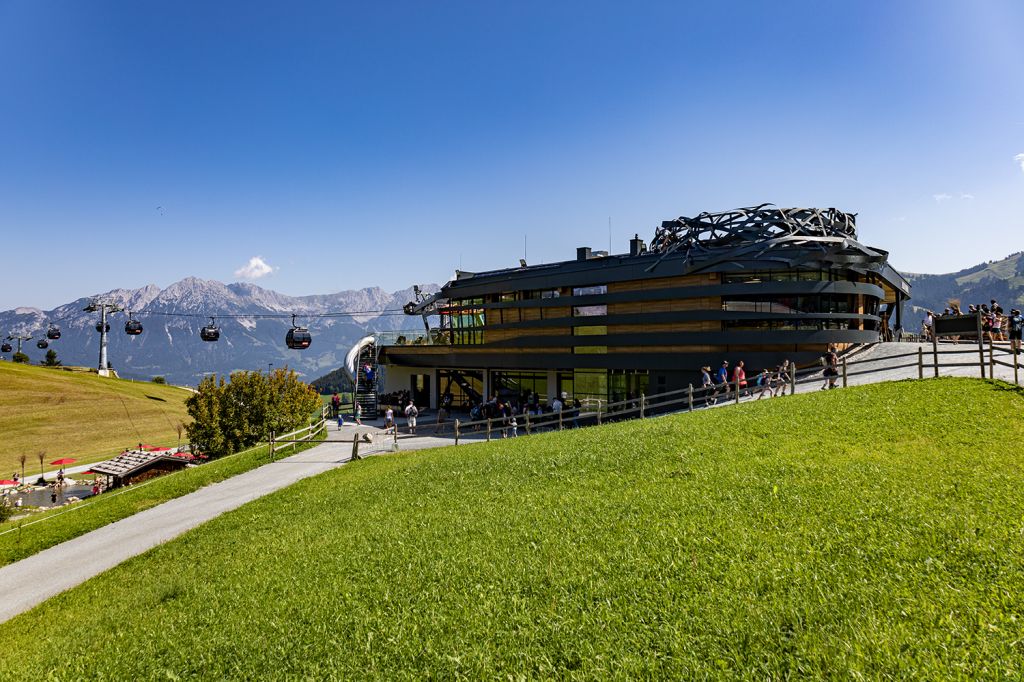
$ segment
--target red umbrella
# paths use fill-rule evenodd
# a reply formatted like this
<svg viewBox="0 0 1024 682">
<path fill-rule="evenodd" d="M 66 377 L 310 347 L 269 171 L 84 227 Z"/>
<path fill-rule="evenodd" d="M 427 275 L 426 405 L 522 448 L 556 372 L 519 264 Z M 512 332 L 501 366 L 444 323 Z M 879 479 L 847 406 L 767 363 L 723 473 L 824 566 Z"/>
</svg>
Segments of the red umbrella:
<svg viewBox="0 0 1024 682">
<path fill-rule="evenodd" d="M 173 448 L 167 447 L 152 447 L 151 446 L 150 451 L 154 452 L 158 452 L 167 451 L 171 450 Z"/>
<path fill-rule="evenodd" d="M 18 485 L 18 482 L 13 480 L 7 479 L 2 479 L 4 480 L 0 480 L 0 486 L 3 486 Z"/>
<path fill-rule="evenodd" d="M 156 449 L 156 446 L 149 444 L 140 444 L 139 447 L 142 450 L 152 450 Z"/>
<path fill-rule="evenodd" d="M 80 475 L 93 475 L 96 473 L 90 470 L 85 470 L 87 471 L 80 472 L 79 476 Z"/>
<path fill-rule="evenodd" d="M 61 458 L 50 463 L 51 465 L 58 466 L 73 463 L 77 461 L 76 459 L 72 458 Z"/>
</svg>

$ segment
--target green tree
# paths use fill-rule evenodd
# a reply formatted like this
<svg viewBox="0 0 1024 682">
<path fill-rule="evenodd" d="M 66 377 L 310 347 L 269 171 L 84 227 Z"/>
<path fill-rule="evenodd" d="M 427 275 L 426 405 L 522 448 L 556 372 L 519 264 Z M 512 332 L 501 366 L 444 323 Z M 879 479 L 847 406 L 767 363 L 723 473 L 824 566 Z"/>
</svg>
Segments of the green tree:
<svg viewBox="0 0 1024 682">
<path fill-rule="evenodd" d="M 304 425 L 320 404 L 319 396 L 313 388 L 298 379 L 294 371 L 278 369 L 268 375 L 255 371 L 242 371 L 231 374 L 228 382 L 207 378 L 200 384 L 197 393 L 186 399 L 186 406 L 193 421 L 185 427 L 191 442 L 196 449 L 214 456 L 230 454 L 268 440 L 272 431 L 281 434 Z"/>
<path fill-rule="evenodd" d="M 166 384 L 166 378 L 163 376 L 155 376 L 152 378 L 152 382 L 156 384 Z"/>
<path fill-rule="evenodd" d="M 185 400 L 186 408 L 192 420 L 185 428 L 194 451 L 215 455 L 224 454 L 224 439 L 221 429 L 220 403 L 224 390 L 223 378 L 218 382 L 214 376 L 208 376 L 199 384 L 197 392 Z"/>
<path fill-rule="evenodd" d="M 58 360 L 56 351 L 52 348 L 47 351 L 45 359 L 42 364 L 48 367 L 56 367 L 61 365 L 61 362 Z"/>
<path fill-rule="evenodd" d="M 16 363 L 29 364 L 30 360 L 29 356 L 23 352 L 19 351 L 13 355 L 12 360 Z"/>
</svg>

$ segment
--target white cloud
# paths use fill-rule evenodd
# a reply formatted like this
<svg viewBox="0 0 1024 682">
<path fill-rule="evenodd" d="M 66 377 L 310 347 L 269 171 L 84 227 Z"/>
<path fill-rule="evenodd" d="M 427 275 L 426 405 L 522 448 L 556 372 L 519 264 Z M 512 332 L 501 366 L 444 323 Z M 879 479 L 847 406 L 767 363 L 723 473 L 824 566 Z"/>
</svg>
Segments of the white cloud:
<svg viewBox="0 0 1024 682">
<path fill-rule="evenodd" d="M 234 272 L 235 277 L 243 279 L 258 279 L 273 273 L 276 269 L 265 262 L 261 256 L 255 256 L 249 259 L 247 264 Z"/>
<path fill-rule="evenodd" d="M 971 200 L 975 199 L 974 195 L 969 193 L 961 193 L 960 195 L 960 199 L 965 200 Z"/>
<path fill-rule="evenodd" d="M 1020 165 L 1022 171 L 1024 171 L 1024 153 L 1021 153 L 1014 156 L 1014 161 Z"/>
<path fill-rule="evenodd" d="M 952 195 L 945 193 L 938 193 L 933 195 L 933 199 L 937 202 L 942 203 L 940 202 L 946 201 L 952 198 Z"/>
</svg>

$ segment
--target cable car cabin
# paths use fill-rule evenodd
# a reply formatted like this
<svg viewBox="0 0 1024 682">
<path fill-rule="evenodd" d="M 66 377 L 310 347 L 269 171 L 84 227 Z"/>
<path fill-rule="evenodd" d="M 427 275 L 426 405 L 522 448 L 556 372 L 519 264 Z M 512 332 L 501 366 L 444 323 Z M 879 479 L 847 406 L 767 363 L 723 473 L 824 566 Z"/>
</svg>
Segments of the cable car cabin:
<svg viewBox="0 0 1024 682">
<path fill-rule="evenodd" d="M 98 323 L 95 325 L 96 331 L 101 333 L 105 331 L 108 332 L 110 331 L 110 324 L 106 322 L 105 329 L 102 323 Z"/>
<path fill-rule="evenodd" d="M 287 332 L 286 339 L 286 344 L 288 348 L 302 350 L 308 348 L 311 344 L 311 336 L 307 328 L 301 327 L 293 327 Z"/>
<path fill-rule="evenodd" d="M 41 339 L 36 344 L 37 348 L 42 349 L 46 349 L 48 346 L 48 341 L 45 339 Z"/>
<path fill-rule="evenodd" d="M 137 320 L 133 319 L 129 319 L 125 325 L 125 333 L 133 336 L 140 335 L 143 331 L 143 327 L 141 323 Z"/>
<path fill-rule="evenodd" d="M 51 324 L 46 333 L 46 337 L 51 340 L 57 340 L 61 338 L 61 332 L 59 327 Z"/>
<path fill-rule="evenodd" d="M 4 342 L 0 347 L 0 352 L 6 353 L 10 353 L 13 349 L 10 343 L 8 343 Z"/>
<path fill-rule="evenodd" d="M 203 341 L 210 342 L 217 342 L 221 333 L 214 323 L 213 317 L 210 324 L 201 328 L 200 332 L 200 336 Z"/>
</svg>

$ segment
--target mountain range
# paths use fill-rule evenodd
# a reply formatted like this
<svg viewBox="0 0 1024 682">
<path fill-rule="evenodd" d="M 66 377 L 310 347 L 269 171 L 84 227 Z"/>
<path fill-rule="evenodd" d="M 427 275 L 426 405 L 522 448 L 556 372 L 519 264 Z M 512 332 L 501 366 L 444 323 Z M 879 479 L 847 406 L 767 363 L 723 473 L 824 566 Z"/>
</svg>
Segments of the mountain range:
<svg viewBox="0 0 1024 682">
<path fill-rule="evenodd" d="M 349 347 L 368 332 L 420 328 L 422 320 L 402 314 L 402 306 L 415 298 L 412 288 L 391 292 L 375 287 L 330 294 L 292 297 L 248 283 L 227 283 L 190 277 L 162 289 L 152 284 L 138 289 L 120 289 L 88 296 L 47 311 L 22 307 L 0 313 L 0 337 L 9 334 L 34 337 L 22 347 L 34 363 L 41 361 L 47 352 L 36 347 L 37 340 L 44 337 L 49 324 L 60 325 L 61 339 L 49 342 L 64 365 L 97 366 L 99 354 L 98 313 L 82 311 L 94 299 L 108 300 L 131 312 L 144 326 L 143 334 L 131 337 L 124 332 L 125 312 L 109 316 L 108 361 L 120 376 L 146 380 L 158 375 L 175 384 L 195 386 L 205 373 L 289 366 L 308 382 L 340 366 Z M 308 327 L 314 339 L 309 349 L 300 351 L 287 349 L 284 338 L 291 325 L 291 314 L 297 315 L 296 324 Z M 218 342 L 203 342 L 198 331 L 209 323 L 212 315 L 222 334 Z M 423 292 L 437 291 L 438 285 L 424 285 Z M 352 315 L 334 315 L 338 313 L 361 313 Z"/>
<path fill-rule="evenodd" d="M 154 285 L 87 296 L 48 311 L 22 307 L 0 313 L 0 336 L 12 334 L 34 337 L 23 347 L 34 363 L 41 361 L 47 351 L 36 348 L 36 340 L 43 337 L 49 323 L 60 325 L 63 337 L 51 343 L 63 365 L 98 365 L 98 314 L 82 311 L 94 299 L 109 300 L 132 312 L 144 325 L 144 333 L 135 337 L 124 334 L 125 313 L 110 317 L 108 360 L 121 376 L 146 380 L 159 375 L 176 384 L 195 385 L 205 373 L 287 366 L 296 370 L 308 382 L 339 368 L 353 343 L 370 332 L 420 328 L 422 320 L 402 314 L 402 306 L 415 298 L 412 287 L 390 293 L 376 287 L 321 295 L 292 297 L 248 283 L 227 283 L 190 277 L 162 289 Z M 951 299 L 959 299 L 963 305 L 997 299 L 1006 310 L 1024 305 L 1024 251 L 1000 260 L 983 263 L 957 272 L 940 275 L 904 273 L 913 286 L 911 305 L 905 309 L 905 328 L 916 329 L 925 310 L 943 310 Z M 314 339 L 310 348 L 302 351 L 288 349 L 283 342 L 294 313 L 298 325 L 309 327 Z M 214 316 L 222 335 L 217 343 L 202 342 L 198 330 L 209 322 L 209 316 Z M 437 291 L 439 287 L 433 284 L 420 287 L 426 293 Z"/>
</svg>

